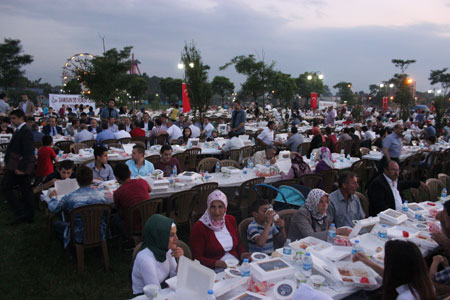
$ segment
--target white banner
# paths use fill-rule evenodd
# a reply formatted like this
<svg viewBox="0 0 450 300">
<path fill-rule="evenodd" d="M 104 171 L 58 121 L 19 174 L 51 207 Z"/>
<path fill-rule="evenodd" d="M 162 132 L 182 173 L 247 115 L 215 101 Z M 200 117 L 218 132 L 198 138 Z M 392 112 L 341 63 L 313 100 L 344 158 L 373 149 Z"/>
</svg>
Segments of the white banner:
<svg viewBox="0 0 450 300">
<path fill-rule="evenodd" d="M 66 107 L 66 108 L 70 107 L 73 109 L 76 104 L 80 105 L 81 104 L 84 106 L 92 106 L 95 111 L 96 105 L 95 107 L 95 102 L 89 99 L 84 98 L 80 95 L 62 94 L 49 94 L 49 107 L 52 107 L 54 112 L 58 112 L 64 103 Z"/>
</svg>

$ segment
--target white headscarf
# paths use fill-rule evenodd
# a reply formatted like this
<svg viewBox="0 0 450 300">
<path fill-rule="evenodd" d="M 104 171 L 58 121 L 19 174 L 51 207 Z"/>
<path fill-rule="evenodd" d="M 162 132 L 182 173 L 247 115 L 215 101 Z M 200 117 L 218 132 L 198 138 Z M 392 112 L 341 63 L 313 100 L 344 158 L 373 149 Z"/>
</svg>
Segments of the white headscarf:
<svg viewBox="0 0 450 300">
<path fill-rule="evenodd" d="M 318 205 L 320 201 L 320 200 L 324 195 L 328 196 L 328 194 L 324 191 L 320 189 L 314 189 L 309 192 L 309 193 L 305 202 L 305 207 L 311 214 L 314 219 L 320 223 L 326 218 L 326 211 L 323 215 L 318 212 Z"/>
<path fill-rule="evenodd" d="M 223 228 L 225 224 L 225 213 L 222 220 L 215 220 L 211 217 L 209 212 L 210 210 L 211 203 L 214 201 L 221 201 L 224 205 L 226 209 L 227 207 L 228 204 L 226 195 L 221 191 L 217 189 L 218 190 L 215 190 L 208 196 L 207 201 L 207 208 L 205 212 L 199 220 L 201 222 L 210 229 L 214 231 L 221 231 Z"/>
</svg>

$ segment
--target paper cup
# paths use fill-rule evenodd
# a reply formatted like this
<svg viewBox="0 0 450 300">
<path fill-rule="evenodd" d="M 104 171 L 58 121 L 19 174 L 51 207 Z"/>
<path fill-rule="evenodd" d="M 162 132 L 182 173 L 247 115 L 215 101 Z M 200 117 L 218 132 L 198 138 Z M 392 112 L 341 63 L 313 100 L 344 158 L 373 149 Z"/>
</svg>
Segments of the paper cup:
<svg viewBox="0 0 450 300">
<path fill-rule="evenodd" d="M 148 300 L 152 300 L 156 298 L 157 296 L 158 291 L 160 290 L 160 286 L 159 285 L 151 284 L 149 285 L 147 285 L 143 288 L 144 294 L 147 298 Z"/>
<path fill-rule="evenodd" d="M 231 259 L 226 259 L 225 262 L 227 266 L 227 268 L 234 268 L 238 266 L 239 262 L 237 259 L 229 258 Z"/>
<path fill-rule="evenodd" d="M 319 289 L 325 281 L 325 277 L 324 277 L 320 275 L 313 275 L 310 277 L 314 288 L 317 289 Z"/>
<path fill-rule="evenodd" d="M 306 283 L 307 279 L 307 277 L 302 273 L 304 272 L 296 272 L 295 274 L 297 285 L 298 286 L 302 283 Z"/>
</svg>

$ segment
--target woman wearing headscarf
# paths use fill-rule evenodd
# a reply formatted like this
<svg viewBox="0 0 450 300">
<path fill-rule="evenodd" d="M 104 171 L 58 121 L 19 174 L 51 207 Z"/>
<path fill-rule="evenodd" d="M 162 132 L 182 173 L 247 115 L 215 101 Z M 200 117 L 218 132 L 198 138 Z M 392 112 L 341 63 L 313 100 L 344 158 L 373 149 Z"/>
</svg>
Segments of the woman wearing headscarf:
<svg viewBox="0 0 450 300">
<path fill-rule="evenodd" d="M 245 252 L 243 244 L 240 240 L 236 221 L 234 217 L 226 214 L 228 204 L 226 195 L 219 190 L 215 190 L 207 197 L 207 209 L 201 218 L 196 222 L 191 230 L 190 240 L 193 258 L 198 260 L 204 265 L 217 271 L 227 267 L 225 260 L 230 258 L 234 258 L 240 260 L 245 257 L 249 258 L 250 254 Z"/>
<path fill-rule="evenodd" d="M 329 227 L 327 215 L 327 210 L 329 201 L 327 193 L 320 189 L 312 189 L 309 193 L 303 207 L 299 208 L 293 216 L 291 222 L 288 234 L 288 238 L 293 241 L 307 237 L 312 236 L 323 240 L 327 240 L 328 228 Z M 336 232 L 339 235 L 348 235 L 348 228 L 338 228 Z"/>
<path fill-rule="evenodd" d="M 311 130 L 312 132 L 313 138 L 311 141 L 310 148 L 307 155 L 309 157 L 312 151 L 313 150 L 320 147 L 324 146 L 326 144 L 326 140 L 324 136 L 323 136 L 319 127 L 314 126 Z"/>
<path fill-rule="evenodd" d="M 332 169 L 335 167 L 333 162 L 333 158 L 330 150 L 326 147 L 321 147 L 320 150 L 320 160 L 315 169 L 315 173 L 320 173 L 320 172 Z"/>
<path fill-rule="evenodd" d="M 176 275 L 177 265 L 175 260 L 184 255 L 183 249 L 177 246 L 178 238 L 176 234 L 176 227 L 172 219 L 166 217 L 158 214 L 154 214 L 149 218 L 144 227 L 144 240 L 140 249 L 134 260 L 132 272 L 132 287 L 134 295 L 143 294 L 143 289 L 146 285 L 151 284 L 159 285 L 167 279 Z"/>
</svg>

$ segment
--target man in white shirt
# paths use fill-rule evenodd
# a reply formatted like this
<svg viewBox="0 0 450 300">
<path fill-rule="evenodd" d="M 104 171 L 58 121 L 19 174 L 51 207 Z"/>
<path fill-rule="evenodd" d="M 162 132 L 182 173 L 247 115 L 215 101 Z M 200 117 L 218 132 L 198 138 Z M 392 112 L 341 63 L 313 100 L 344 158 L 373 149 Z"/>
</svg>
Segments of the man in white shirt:
<svg viewBox="0 0 450 300">
<path fill-rule="evenodd" d="M 206 117 L 204 117 L 204 124 L 203 131 L 201 133 L 206 135 L 206 139 L 207 138 L 211 137 L 212 132 L 215 130 L 214 126 L 210 123 L 208 118 Z"/>
<path fill-rule="evenodd" d="M 118 127 L 118 131 L 114 133 L 115 136 L 117 140 L 121 139 L 122 138 L 131 138 L 130 132 L 129 134 L 126 130 L 125 131 L 126 127 L 125 124 L 121 123 L 120 123 Z"/>
<path fill-rule="evenodd" d="M 109 117 L 108 122 L 108 128 L 111 132 L 116 133 L 118 131 L 118 127 L 115 123 L 115 118 L 113 117 Z"/>
<path fill-rule="evenodd" d="M 273 131 L 275 127 L 275 122 L 273 121 L 269 121 L 267 126 L 257 137 L 257 139 L 267 145 L 271 145 L 273 141 L 274 137 L 274 133 Z"/>
<path fill-rule="evenodd" d="M 175 125 L 173 120 L 169 119 L 168 119 L 167 123 L 168 129 L 167 128 L 168 137 L 169 141 L 175 140 L 179 140 L 177 139 L 182 136 L 182 132 L 180 128 L 176 125 Z"/>
<path fill-rule="evenodd" d="M 81 143 L 88 140 L 95 140 L 94 135 L 94 134 L 88 131 L 88 125 L 86 124 L 81 124 L 80 127 L 81 130 L 75 135 L 74 140 L 75 143 Z"/>
</svg>

